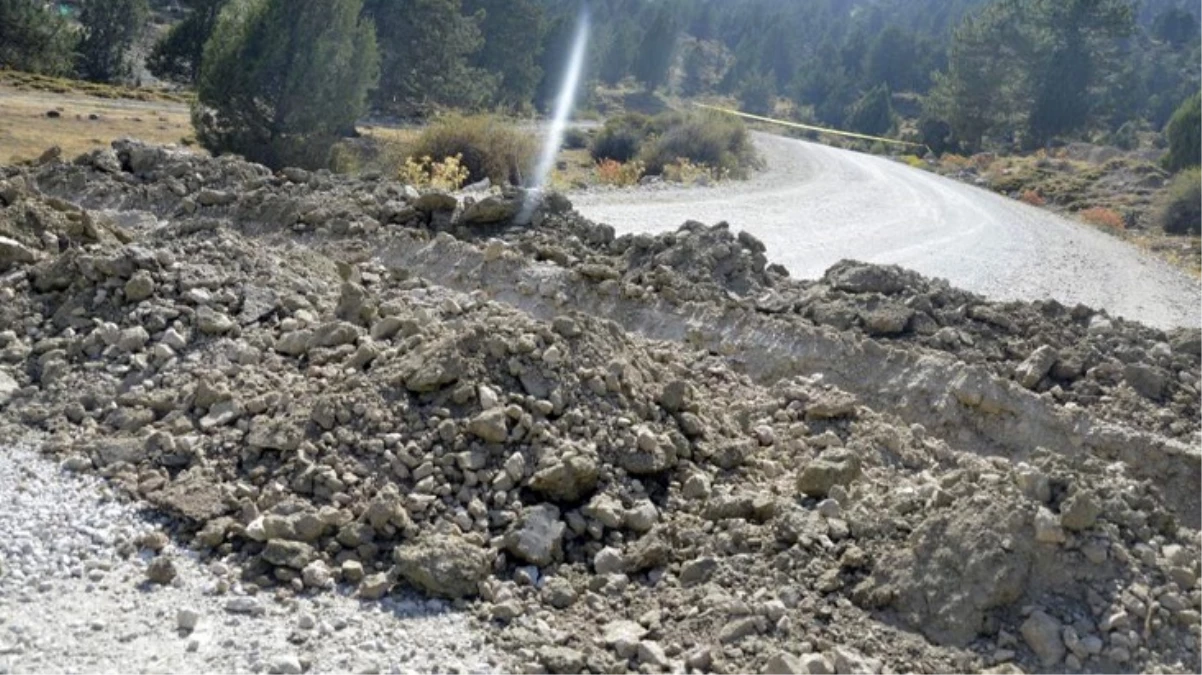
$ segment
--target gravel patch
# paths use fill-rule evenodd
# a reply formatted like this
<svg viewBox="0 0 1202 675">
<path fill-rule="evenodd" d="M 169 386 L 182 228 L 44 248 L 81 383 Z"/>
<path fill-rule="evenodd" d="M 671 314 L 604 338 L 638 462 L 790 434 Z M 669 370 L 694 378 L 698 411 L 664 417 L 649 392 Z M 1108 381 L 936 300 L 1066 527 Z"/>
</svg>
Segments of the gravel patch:
<svg viewBox="0 0 1202 675">
<path fill-rule="evenodd" d="M 151 514 L 115 498 L 111 490 L 96 478 L 66 474 L 27 446 L 6 446 L 0 454 L 0 530 L 7 535 L 0 542 L 0 673 L 51 672 L 231 672 L 478 673 L 504 669 L 469 618 L 450 610 L 446 602 L 396 595 L 377 602 L 360 602 L 339 592 L 278 602 L 269 594 L 246 595 L 222 561 L 200 562 L 195 555 L 168 542 Z M 177 574 L 166 586 L 147 582 L 147 567 L 157 557 L 171 559 Z M 157 555 L 140 544 L 166 544 Z"/>
</svg>

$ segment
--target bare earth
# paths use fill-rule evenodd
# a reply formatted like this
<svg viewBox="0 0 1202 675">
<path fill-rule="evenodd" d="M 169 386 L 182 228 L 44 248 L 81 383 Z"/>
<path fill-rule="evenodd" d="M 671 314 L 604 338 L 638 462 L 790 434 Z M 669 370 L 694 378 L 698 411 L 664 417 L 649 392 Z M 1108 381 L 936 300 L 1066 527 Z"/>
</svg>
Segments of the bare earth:
<svg viewBox="0 0 1202 675">
<path fill-rule="evenodd" d="M 1081 303 L 1157 327 L 1198 326 L 1202 319 L 1199 283 L 1156 258 L 1110 235 L 1005 197 L 877 157 L 760 133 L 756 142 L 770 169 L 752 180 L 704 190 L 684 189 L 582 193 L 571 195 L 576 208 L 587 217 L 613 225 L 618 233 L 671 231 L 688 219 L 710 223 L 725 220 L 734 228 L 747 231 L 766 243 L 769 259 L 785 266 L 796 277 L 814 278 L 844 257 L 882 264 L 899 264 L 924 274 L 948 279 L 952 284 L 1000 300 L 1032 300 L 1053 298 L 1069 305 Z"/>
</svg>

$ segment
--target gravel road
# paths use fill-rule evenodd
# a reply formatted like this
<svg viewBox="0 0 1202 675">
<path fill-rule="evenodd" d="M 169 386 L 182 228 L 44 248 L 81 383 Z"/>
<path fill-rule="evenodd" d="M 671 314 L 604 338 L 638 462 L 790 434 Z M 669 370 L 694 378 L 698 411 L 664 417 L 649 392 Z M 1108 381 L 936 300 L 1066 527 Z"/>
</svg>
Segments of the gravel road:
<svg viewBox="0 0 1202 675">
<path fill-rule="evenodd" d="M 1151 255 L 1103 232 L 996 194 L 882 158 L 766 134 L 756 134 L 756 143 L 770 168 L 751 180 L 704 189 L 641 189 L 637 191 L 584 192 L 571 195 L 576 208 L 587 217 L 613 225 L 619 233 L 671 231 L 688 219 L 710 223 L 725 220 L 734 228 L 749 231 L 765 243 L 770 259 L 786 266 L 795 277 L 814 278 L 839 259 L 850 258 L 882 264 L 899 264 L 995 299 L 1056 299 L 1067 304 L 1082 303 L 1158 327 L 1202 324 L 1199 283 Z"/>
<path fill-rule="evenodd" d="M 168 542 L 160 555 L 172 558 L 178 574 L 169 586 L 147 584 L 146 569 L 153 553 L 134 544 L 161 527 L 134 505 L 117 501 L 101 480 L 62 473 L 56 466 L 25 446 L 0 446 L 0 530 L 6 534 L 0 542 L 0 673 L 55 672 L 211 672 L 322 673 L 487 672 L 506 669 L 486 645 L 482 635 L 466 617 L 449 611 L 444 602 L 395 596 L 376 602 L 360 602 L 339 592 L 277 602 L 272 595 L 245 595 L 228 567 L 219 561 L 203 564 L 192 554 Z M 195 630 L 179 629 L 182 612 L 194 612 Z"/>
</svg>

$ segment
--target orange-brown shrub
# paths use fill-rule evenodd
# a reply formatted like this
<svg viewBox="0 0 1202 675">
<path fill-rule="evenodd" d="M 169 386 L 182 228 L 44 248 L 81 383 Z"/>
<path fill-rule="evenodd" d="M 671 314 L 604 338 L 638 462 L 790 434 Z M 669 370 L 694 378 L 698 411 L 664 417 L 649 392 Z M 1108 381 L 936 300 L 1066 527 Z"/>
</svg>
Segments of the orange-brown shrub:
<svg viewBox="0 0 1202 675">
<path fill-rule="evenodd" d="M 597 180 L 603 184 L 624 187 L 636 185 L 645 173 L 645 167 L 642 162 L 635 160 L 623 163 L 612 159 L 605 159 L 597 163 L 596 170 Z"/>
<path fill-rule="evenodd" d="M 1026 189 L 1021 192 L 1019 196 L 1019 200 L 1027 204 L 1038 207 L 1042 207 L 1046 205 L 1046 199 L 1042 196 L 1038 190 L 1032 189 Z"/>
<path fill-rule="evenodd" d="M 1125 229 L 1125 222 L 1121 214 L 1112 209 L 1101 207 L 1092 207 L 1079 213 L 1082 220 L 1092 224 L 1112 229 L 1119 230 Z"/>
</svg>

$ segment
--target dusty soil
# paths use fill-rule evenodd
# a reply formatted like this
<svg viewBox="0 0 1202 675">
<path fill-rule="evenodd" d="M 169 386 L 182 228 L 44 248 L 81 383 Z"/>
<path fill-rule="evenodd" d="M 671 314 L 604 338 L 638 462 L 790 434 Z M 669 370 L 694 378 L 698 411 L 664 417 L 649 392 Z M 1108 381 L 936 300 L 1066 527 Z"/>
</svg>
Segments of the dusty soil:
<svg viewBox="0 0 1202 675">
<path fill-rule="evenodd" d="M 795 282 L 756 237 L 696 223 L 658 235 L 624 235 L 580 217 L 561 196 L 546 196 L 530 226 L 513 225 L 521 193 L 455 197 L 377 180 L 351 180 L 123 142 L 75 160 L 0 170 L 0 437 L 28 439 L 65 469 L 104 477 L 117 493 L 162 513 L 177 544 L 227 565 L 232 579 L 278 602 L 321 596 L 340 584 L 365 600 L 418 590 L 470 615 L 507 668 L 536 672 L 1198 671 L 1199 666 L 1199 330 L 1150 328 L 1085 307 L 992 301 L 897 268 L 842 261 L 815 281 Z"/>
</svg>

